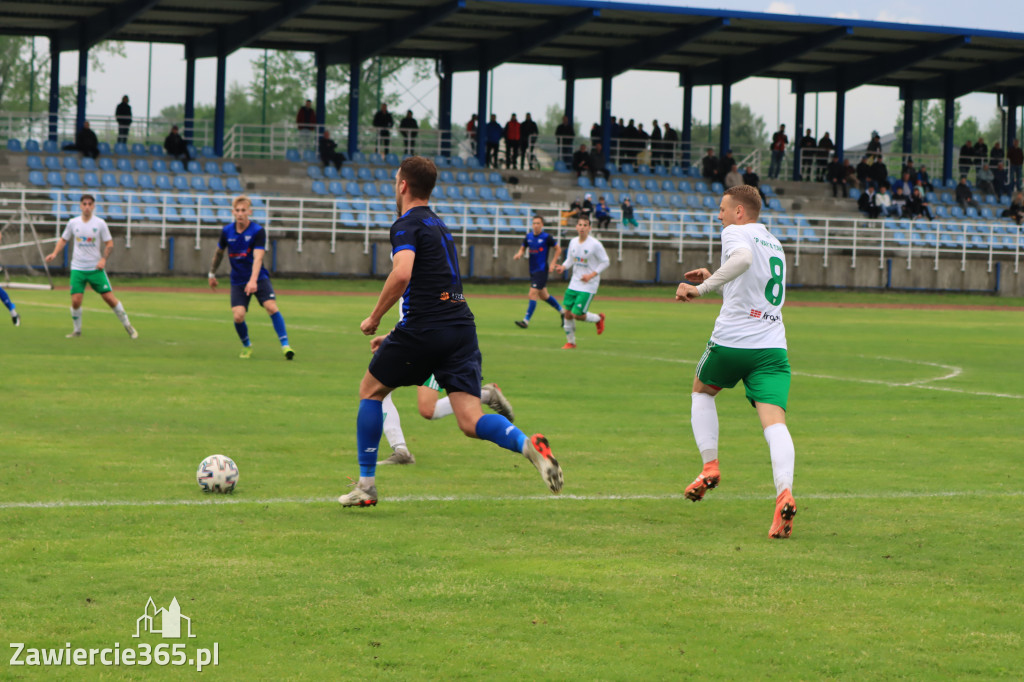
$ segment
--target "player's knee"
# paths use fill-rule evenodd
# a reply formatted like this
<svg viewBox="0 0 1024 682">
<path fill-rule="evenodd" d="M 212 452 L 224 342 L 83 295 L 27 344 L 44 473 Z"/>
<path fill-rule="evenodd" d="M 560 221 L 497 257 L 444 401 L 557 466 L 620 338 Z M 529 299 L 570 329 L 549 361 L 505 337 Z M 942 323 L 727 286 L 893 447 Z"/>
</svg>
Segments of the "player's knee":
<svg viewBox="0 0 1024 682">
<path fill-rule="evenodd" d="M 237 325 L 245 321 L 245 312 L 234 312 L 233 315 L 233 320 Z"/>
</svg>

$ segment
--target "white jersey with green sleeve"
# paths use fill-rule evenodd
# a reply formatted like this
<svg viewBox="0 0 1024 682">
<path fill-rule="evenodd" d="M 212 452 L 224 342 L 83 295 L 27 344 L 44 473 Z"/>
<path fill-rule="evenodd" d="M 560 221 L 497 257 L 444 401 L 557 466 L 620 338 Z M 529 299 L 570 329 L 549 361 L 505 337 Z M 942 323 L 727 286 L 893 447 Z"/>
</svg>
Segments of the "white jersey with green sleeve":
<svg viewBox="0 0 1024 682">
<path fill-rule="evenodd" d="M 723 304 L 711 337 L 714 343 L 727 347 L 748 349 L 787 348 L 782 312 L 785 299 L 785 254 L 779 241 L 760 223 L 727 226 L 722 233 L 722 264 L 736 249 L 748 249 L 753 256 L 751 265 L 745 272 L 722 287 Z"/>
<path fill-rule="evenodd" d="M 83 221 L 81 215 L 69 220 L 61 238 L 69 243 L 73 243 L 73 253 L 70 268 L 74 270 L 90 271 L 95 270 L 98 263 L 102 258 L 103 245 L 112 239 L 107 223 L 101 218 L 94 215 L 89 221 Z"/>
<path fill-rule="evenodd" d="M 598 290 L 600 281 L 600 273 L 610 265 L 610 260 L 601 242 L 589 235 L 585 242 L 581 243 L 578 236 L 570 240 L 566 253 L 566 258 L 562 265 L 567 268 L 572 267 L 572 276 L 568 288 L 575 291 L 595 294 Z M 595 277 L 586 282 L 582 281 L 582 277 L 589 273 L 598 273 Z"/>
</svg>

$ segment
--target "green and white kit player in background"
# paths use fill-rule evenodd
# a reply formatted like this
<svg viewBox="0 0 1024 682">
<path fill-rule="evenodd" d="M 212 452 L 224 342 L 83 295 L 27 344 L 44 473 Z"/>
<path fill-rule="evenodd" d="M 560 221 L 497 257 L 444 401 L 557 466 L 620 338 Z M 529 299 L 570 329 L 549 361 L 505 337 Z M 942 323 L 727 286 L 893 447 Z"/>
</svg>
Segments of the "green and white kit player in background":
<svg viewBox="0 0 1024 682">
<path fill-rule="evenodd" d="M 113 293 L 109 279 L 105 270 L 108 259 L 113 249 L 113 240 L 106 222 L 94 214 L 95 200 L 91 194 L 82 194 L 80 201 L 81 215 L 70 220 L 51 254 L 45 257 L 45 262 L 52 262 L 61 252 L 68 242 L 73 242 L 70 284 L 73 331 L 67 338 L 81 337 L 82 323 L 82 304 L 86 283 L 93 288 L 113 310 L 132 339 L 138 338 L 138 334 L 131 324 L 124 308 Z"/>
<path fill-rule="evenodd" d="M 601 242 L 590 236 L 591 228 L 589 217 L 579 217 L 576 226 L 578 235 L 569 242 L 564 263 L 554 265 L 554 270 L 561 274 L 568 268 L 572 267 L 572 277 L 564 297 L 563 306 L 564 328 L 568 339 L 562 349 L 576 349 L 575 329 L 577 320 L 595 323 L 598 336 L 603 333 L 605 324 L 605 315 L 589 312 L 589 308 L 598 290 L 600 282 L 600 275 L 611 263 Z"/>
<path fill-rule="evenodd" d="M 743 381 L 747 398 L 757 411 L 769 449 L 777 495 L 775 512 L 769 536 L 773 538 L 789 538 L 796 506 L 792 493 L 795 455 L 794 444 L 785 422 L 791 375 L 782 313 L 785 297 L 785 255 L 781 244 L 758 220 L 762 203 L 757 189 L 751 186 L 736 186 L 725 191 L 720 204 L 719 218 L 722 224 L 722 264 L 713 276 L 706 268 L 686 272 L 685 279 L 697 282 L 697 287 L 683 281 L 677 288 L 676 300 L 687 302 L 721 288 L 723 292 L 723 304 L 705 353 L 698 363 L 691 399 L 691 422 L 694 436 L 704 464 L 703 471 L 684 493 L 691 501 L 700 501 L 707 490 L 719 485 L 718 441 L 719 426 L 714 396 L 723 388 L 730 388 Z"/>
</svg>

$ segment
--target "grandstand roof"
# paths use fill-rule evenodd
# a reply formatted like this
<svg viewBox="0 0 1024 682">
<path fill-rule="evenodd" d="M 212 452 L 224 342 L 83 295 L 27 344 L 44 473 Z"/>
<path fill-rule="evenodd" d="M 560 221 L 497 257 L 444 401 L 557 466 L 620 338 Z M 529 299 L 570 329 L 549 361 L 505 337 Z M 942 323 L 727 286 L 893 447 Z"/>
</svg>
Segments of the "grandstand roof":
<svg viewBox="0 0 1024 682">
<path fill-rule="evenodd" d="M 843 19 L 574 0 L 225 0 L 6 0 L 0 4 L 0 33 L 46 36 L 62 51 L 80 49 L 105 39 L 183 44 L 194 58 L 227 54 L 242 47 L 321 52 L 331 64 L 383 54 L 447 60 L 449 70 L 475 70 L 509 62 L 556 65 L 578 79 L 639 69 L 677 72 L 688 85 L 732 83 L 753 75 L 794 80 L 794 87 L 810 92 L 852 88 L 865 84 L 897 86 L 914 98 L 956 97 L 972 92 L 1024 91 L 1024 34 Z"/>
</svg>

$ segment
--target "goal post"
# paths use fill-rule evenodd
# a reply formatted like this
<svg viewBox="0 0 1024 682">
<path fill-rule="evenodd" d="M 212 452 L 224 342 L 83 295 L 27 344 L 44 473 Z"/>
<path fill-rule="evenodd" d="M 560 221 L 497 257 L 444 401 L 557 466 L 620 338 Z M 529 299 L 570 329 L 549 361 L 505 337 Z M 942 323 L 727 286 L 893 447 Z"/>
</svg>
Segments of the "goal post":
<svg viewBox="0 0 1024 682">
<path fill-rule="evenodd" d="M 15 289 L 50 290 L 54 288 L 52 279 L 43 249 L 43 244 L 55 243 L 58 238 L 40 239 L 33 220 L 28 212 L 22 209 L 13 215 L 0 229 L 0 269 L 3 275 L 4 288 Z M 18 272 L 24 272 L 28 279 L 37 281 L 25 281 L 11 278 L 12 263 L 19 261 Z"/>
</svg>

